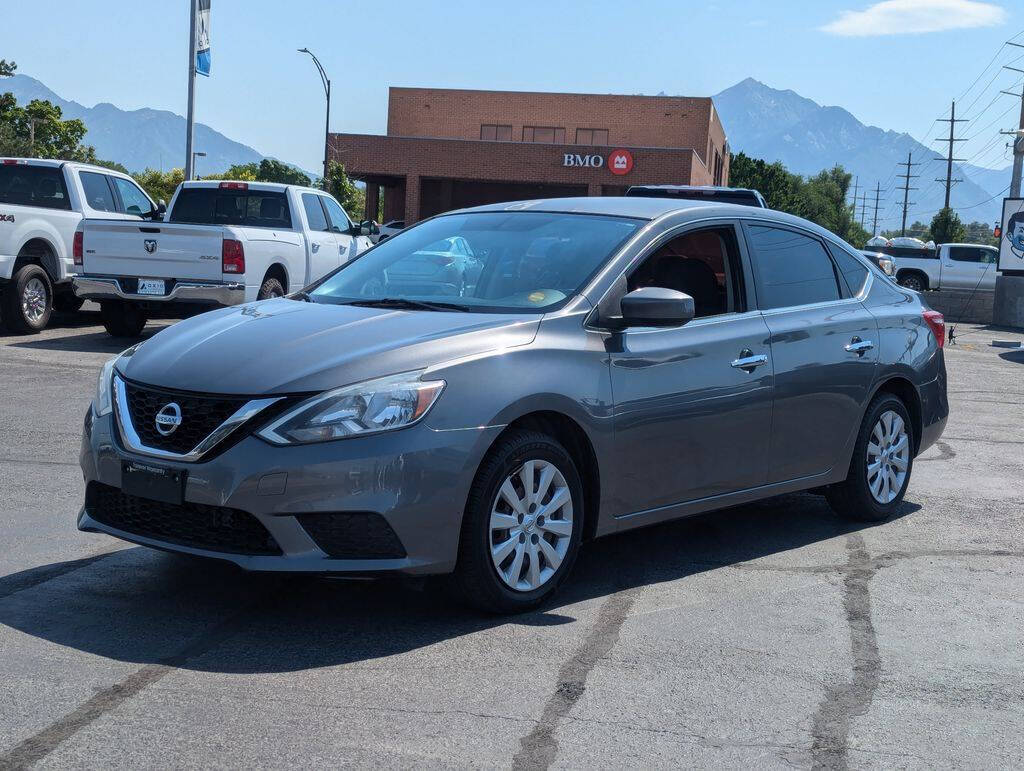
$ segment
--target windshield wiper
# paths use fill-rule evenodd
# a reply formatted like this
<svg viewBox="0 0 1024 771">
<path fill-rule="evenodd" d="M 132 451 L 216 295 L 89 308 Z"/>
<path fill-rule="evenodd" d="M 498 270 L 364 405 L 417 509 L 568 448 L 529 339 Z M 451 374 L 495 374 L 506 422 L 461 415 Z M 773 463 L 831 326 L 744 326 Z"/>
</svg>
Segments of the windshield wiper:
<svg viewBox="0 0 1024 771">
<path fill-rule="evenodd" d="M 402 298 L 375 298 L 349 301 L 344 304 L 366 307 L 390 308 L 414 310 L 471 312 L 467 306 L 454 303 L 440 302 L 431 302 Z"/>
<path fill-rule="evenodd" d="M 288 298 L 312 303 L 315 303 L 310 294 L 305 291 L 301 290 L 288 295 Z"/>
</svg>

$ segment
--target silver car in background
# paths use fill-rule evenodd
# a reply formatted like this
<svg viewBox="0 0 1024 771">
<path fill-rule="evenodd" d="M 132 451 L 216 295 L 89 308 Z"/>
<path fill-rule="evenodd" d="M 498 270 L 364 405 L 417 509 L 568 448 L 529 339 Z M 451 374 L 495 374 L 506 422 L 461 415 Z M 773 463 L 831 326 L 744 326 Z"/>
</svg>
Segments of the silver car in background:
<svg viewBox="0 0 1024 771">
<path fill-rule="evenodd" d="M 77 526 L 157 548 L 231 561 L 245 569 L 358 575 L 450 573 L 469 601 L 494 612 L 516 612 L 536 607 L 566 581 L 582 541 L 792 491 L 818 490 L 845 516 L 880 522 L 900 509 L 916 456 L 940 437 L 948 415 L 943 319 L 836 236 L 804 220 L 766 209 L 686 200 L 596 197 L 498 204 L 438 216 L 406 229 L 296 295 L 206 313 L 173 325 L 105 365 L 85 424 L 80 457 L 87 488 Z M 448 274 L 413 286 L 391 278 L 393 267 L 449 239 L 462 239 L 481 263 L 476 281 L 455 295 Z"/>
</svg>

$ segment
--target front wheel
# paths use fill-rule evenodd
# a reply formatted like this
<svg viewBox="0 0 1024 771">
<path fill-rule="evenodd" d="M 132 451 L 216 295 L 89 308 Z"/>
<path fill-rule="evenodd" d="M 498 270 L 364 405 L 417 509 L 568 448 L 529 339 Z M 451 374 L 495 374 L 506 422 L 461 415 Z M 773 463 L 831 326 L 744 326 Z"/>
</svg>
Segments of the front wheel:
<svg viewBox="0 0 1024 771">
<path fill-rule="evenodd" d="M 925 289 L 925 282 L 921 275 L 916 273 L 909 273 L 900 278 L 898 283 L 906 288 L 919 292 L 923 292 Z"/>
<path fill-rule="evenodd" d="M 147 321 L 147 315 L 142 309 L 131 303 L 116 301 L 106 301 L 101 303 L 101 319 L 104 327 L 110 336 L 119 337 L 136 337 L 140 335 Z"/>
<path fill-rule="evenodd" d="M 909 414 L 902 400 L 891 394 L 881 394 L 872 401 L 865 415 L 855 447 L 847 478 L 842 482 L 827 488 L 826 498 L 834 510 L 847 517 L 863 521 L 884 521 L 900 509 L 911 475 L 914 453 L 913 436 Z"/>
<path fill-rule="evenodd" d="M 469 496 L 464 518 L 455 580 L 464 598 L 471 604 L 488 612 L 515 613 L 534 609 L 558 589 L 570 572 L 579 548 L 583 521 L 583 497 L 579 474 L 571 457 L 557 441 L 542 433 L 522 430 L 510 433 L 491 450 L 479 469 Z"/>
<path fill-rule="evenodd" d="M 48 275 L 42 267 L 34 264 L 29 264 L 21 267 L 12 277 L 10 282 L 4 290 L 0 302 L 3 321 L 13 331 L 20 333 L 36 333 L 45 328 L 51 315 L 53 304 L 53 288 Z"/>
</svg>

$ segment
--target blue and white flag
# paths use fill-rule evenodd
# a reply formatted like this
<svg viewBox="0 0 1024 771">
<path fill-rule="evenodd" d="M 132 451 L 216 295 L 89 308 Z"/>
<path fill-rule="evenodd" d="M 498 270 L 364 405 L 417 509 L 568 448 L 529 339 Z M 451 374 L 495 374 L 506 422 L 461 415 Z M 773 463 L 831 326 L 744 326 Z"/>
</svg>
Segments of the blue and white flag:
<svg viewBox="0 0 1024 771">
<path fill-rule="evenodd" d="M 196 27 L 194 31 L 196 46 L 196 54 L 195 69 L 197 73 L 208 77 L 210 73 L 211 62 L 210 39 L 210 10 L 211 0 L 192 0 L 197 3 L 196 12 Z"/>
</svg>

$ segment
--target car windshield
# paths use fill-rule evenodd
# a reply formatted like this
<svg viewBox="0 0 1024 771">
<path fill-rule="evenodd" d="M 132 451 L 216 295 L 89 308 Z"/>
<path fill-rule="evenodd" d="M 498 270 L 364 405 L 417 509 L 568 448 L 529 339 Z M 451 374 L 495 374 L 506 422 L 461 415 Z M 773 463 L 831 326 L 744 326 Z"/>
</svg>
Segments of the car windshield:
<svg viewBox="0 0 1024 771">
<path fill-rule="evenodd" d="M 488 312 L 533 312 L 550 310 L 573 296 L 626 239 L 639 229 L 644 221 L 630 218 L 545 212 L 478 212 L 440 216 L 395 235 L 326 278 L 307 296 L 315 302 L 372 304 L 376 302 L 422 304 L 423 310 L 454 306 L 459 309 Z"/>
</svg>

